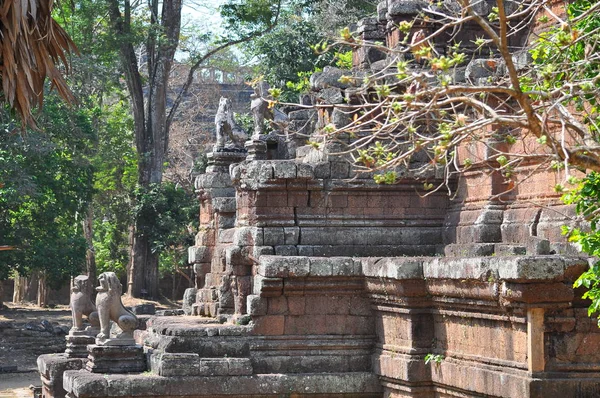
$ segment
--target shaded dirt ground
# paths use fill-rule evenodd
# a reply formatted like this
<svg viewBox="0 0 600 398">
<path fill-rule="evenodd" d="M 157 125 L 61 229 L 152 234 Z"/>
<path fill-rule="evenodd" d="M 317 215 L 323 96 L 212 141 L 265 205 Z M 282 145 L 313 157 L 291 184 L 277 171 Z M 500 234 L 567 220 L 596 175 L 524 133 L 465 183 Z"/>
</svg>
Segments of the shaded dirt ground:
<svg viewBox="0 0 600 398">
<path fill-rule="evenodd" d="M 37 356 L 48 352 L 48 348 L 44 346 L 44 341 L 40 341 L 38 345 L 30 345 L 26 348 L 15 347 L 11 340 L 4 338 L 0 329 L 0 398 L 32 398 L 32 393 L 29 389 L 30 385 L 41 385 L 37 371 Z M 27 324 L 38 323 L 45 320 L 56 326 L 71 328 L 71 313 L 68 306 L 57 306 L 53 308 L 42 308 L 27 304 L 21 304 L 17 305 L 5 302 L 5 307 L 0 310 L 0 323 L 8 322 L 12 324 L 12 329 L 18 329 Z M 155 305 L 157 309 L 166 309 L 181 308 L 181 303 L 163 300 L 159 302 L 134 299 L 123 296 L 122 300 L 124 305 L 129 306 L 150 303 Z M 17 372 L 2 372 L 2 367 L 17 365 Z"/>
<path fill-rule="evenodd" d="M 30 385 L 41 385 L 38 372 L 26 372 L 24 373 L 12 373 L 0 374 L 0 398 L 32 398 L 32 391 L 27 387 Z"/>
<path fill-rule="evenodd" d="M 17 372 L 0 373 L 0 398 L 32 397 L 32 392 L 28 389 L 29 385 L 41 385 L 37 371 L 36 359 L 41 353 L 49 351 L 45 341 L 39 341 L 39 346 L 33 345 L 26 347 L 15 347 L 12 342 L 16 339 L 25 339 L 26 336 L 14 336 L 10 339 L 0 334 L 0 367 L 17 366 Z M 56 326 L 65 326 L 70 327 L 71 321 L 71 312 L 67 306 L 58 306 L 54 308 L 41 308 L 26 304 L 15 305 L 10 303 L 5 303 L 6 307 L 0 310 L 0 323 L 9 322 L 14 332 L 27 324 L 38 323 L 45 320 Z"/>
</svg>

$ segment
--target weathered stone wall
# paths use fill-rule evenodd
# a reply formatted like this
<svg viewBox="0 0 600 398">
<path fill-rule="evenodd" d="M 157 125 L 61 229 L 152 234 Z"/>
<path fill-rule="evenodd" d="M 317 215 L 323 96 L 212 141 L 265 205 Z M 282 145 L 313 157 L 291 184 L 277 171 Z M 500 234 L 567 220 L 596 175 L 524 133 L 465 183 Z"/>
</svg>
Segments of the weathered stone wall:
<svg viewBox="0 0 600 398">
<path fill-rule="evenodd" d="M 29 371 L 35 368 L 35 358 L 41 354 L 52 353 L 64 351 L 66 346 L 65 337 L 70 328 L 64 324 L 52 323 L 47 320 L 37 321 L 17 320 L 4 320 L 0 322 L 0 373 L 6 372 L 25 371 Z"/>
<path fill-rule="evenodd" d="M 253 335 L 262 337 L 250 350 L 255 373 L 306 373 L 369 372 L 371 368 L 371 354 L 374 342 L 375 328 L 374 315 L 364 291 L 360 264 L 351 258 L 336 258 L 263 256 L 254 279 L 253 295 L 248 297 L 248 310 L 254 322 Z"/>
<path fill-rule="evenodd" d="M 246 161 L 233 167 L 231 176 L 223 172 L 209 172 L 199 178 L 201 231 L 196 235 L 196 246 L 190 248 L 190 258 L 197 275 L 196 313 L 205 315 L 246 314 L 245 298 L 250 292 L 255 267 L 261 255 L 306 256 L 333 256 L 344 255 L 367 256 L 430 255 L 442 252 L 442 228 L 448 200 L 443 192 L 421 197 L 417 193 L 419 183 L 407 179 L 395 185 L 379 185 L 374 183 L 371 176 L 353 176 L 348 163 L 342 160 L 320 162 L 315 165 L 292 160 Z"/>
<path fill-rule="evenodd" d="M 247 307 L 253 322 L 249 326 L 215 324 L 211 319 L 196 317 L 158 317 L 148 321 L 148 329 L 136 337 L 145 344 L 151 363 L 148 375 L 117 376 L 92 374 L 84 371 L 66 371 L 64 385 L 76 398 L 113 396 L 118 391 L 127 391 L 127 396 L 174 396 L 189 397 L 214 396 L 273 396 L 285 392 L 295 396 L 344 397 L 553 397 L 557 396 L 592 397 L 597 395 L 600 353 L 595 349 L 600 333 L 571 287 L 573 279 L 587 266 L 587 260 L 578 257 L 544 256 L 502 256 L 471 258 L 385 257 L 316 257 L 263 255 L 258 265 Z M 423 359 L 428 356 L 433 358 L 428 364 Z"/>
<path fill-rule="evenodd" d="M 255 246 L 268 246 L 276 255 L 332 256 L 347 255 L 362 256 L 433 255 L 439 252 L 442 241 L 441 229 L 448 201 L 447 197 L 442 193 L 422 197 L 417 194 L 420 185 L 416 181 L 404 180 L 392 185 L 380 185 L 373 183 L 371 175 L 355 176 L 350 170 L 350 164 L 343 161 L 330 161 L 310 164 L 293 161 L 261 161 L 242 164 L 234 168 L 232 177 L 237 189 L 237 226 L 259 228 L 252 234 L 262 238 L 262 243 L 254 242 Z"/>
<path fill-rule="evenodd" d="M 187 292 L 186 312 L 204 317 L 155 317 L 136 337 L 150 359 L 148 373 L 125 376 L 91 374 L 84 371 L 65 371 L 64 386 L 72 398 L 116 396 L 195 397 L 444 397 L 598 397 L 600 331 L 586 313 L 586 304 L 571 284 L 588 265 L 586 258 L 565 255 L 571 250 L 557 230 L 573 211 L 560 204 L 555 173 L 527 163 L 515 171 L 520 184 L 515 186 L 499 173 L 488 173 L 495 154 L 488 147 L 505 147 L 503 140 L 461 146 L 458 157 L 475 156 L 474 166 L 455 181 L 457 196 L 450 199 L 441 192 L 423 196 L 413 170 L 398 169 L 401 180 L 395 185 L 375 185 L 370 174 L 355 174 L 346 158 L 333 156 L 341 147 L 322 145 L 319 151 L 284 133 L 278 143 L 286 148 L 269 148 L 266 160 L 244 161 L 241 153 L 213 153 L 207 173 L 197 179 L 201 227 L 189 252 L 196 274 L 196 290 Z M 417 14 L 423 2 L 390 0 L 379 4 L 377 18 L 365 19 L 357 25 L 361 40 L 384 41 L 392 48 L 404 38 L 395 26 Z M 329 68 L 311 77 L 312 102 L 342 106 L 345 98 L 353 99 L 348 84 L 338 81 L 343 71 Z M 307 135 L 329 120 L 338 125 L 349 115 L 321 106 L 318 111 L 293 110 L 289 123 Z M 353 63 L 361 71 L 382 69 L 386 55 L 375 48 L 356 49 Z M 467 45 L 482 34 L 471 24 L 454 39 Z M 457 67 L 454 79 L 464 83 L 468 67 Z M 433 44 L 443 54 L 450 42 L 441 37 Z M 511 38 L 510 46 L 522 47 L 525 35 Z M 483 16 L 489 13 L 491 2 L 477 4 Z M 432 26 L 413 26 L 410 34 Z M 481 67 L 475 79 L 488 77 Z M 430 175 L 428 181 L 438 182 L 440 176 Z M 291 155 L 296 159 L 275 159 Z"/>
</svg>

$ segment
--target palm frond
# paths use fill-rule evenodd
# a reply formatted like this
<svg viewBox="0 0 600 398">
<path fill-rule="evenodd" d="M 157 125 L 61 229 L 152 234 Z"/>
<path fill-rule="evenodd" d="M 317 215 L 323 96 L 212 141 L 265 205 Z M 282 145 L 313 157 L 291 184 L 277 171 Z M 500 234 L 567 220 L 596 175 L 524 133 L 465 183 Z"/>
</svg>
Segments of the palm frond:
<svg viewBox="0 0 600 398">
<path fill-rule="evenodd" d="M 51 16 L 53 0 L 4 0 L 0 5 L 0 75 L 3 99 L 20 116 L 24 125 L 35 126 L 35 121 L 32 114 L 33 109 L 42 105 L 44 94 L 44 81 L 49 78 L 53 88 L 56 88 L 60 96 L 69 103 L 73 102 L 74 98 L 63 76 L 57 67 L 60 62 L 64 65 L 67 73 L 69 66 L 67 54 L 71 52 L 77 52 L 76 46 L 67 34 Z"/>
</svg>

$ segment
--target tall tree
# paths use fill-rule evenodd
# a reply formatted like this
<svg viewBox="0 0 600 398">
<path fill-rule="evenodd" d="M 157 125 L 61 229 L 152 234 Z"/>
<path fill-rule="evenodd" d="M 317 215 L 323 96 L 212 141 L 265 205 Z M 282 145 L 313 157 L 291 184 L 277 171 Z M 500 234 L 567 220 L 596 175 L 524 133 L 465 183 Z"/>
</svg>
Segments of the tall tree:
<svg viewBox="0 0 600 398">
<path fill-rule="evenodd" d="M 112 28 L 118 40 L 119 54 L 129 93 L 134 122 L 135 142 L 138 155 L 138 185 L 139 199 L 162 183 L 164 165 L 169 143 L 169 129 L 185 93 L 193 81 L 194 74 L 201 64 L 218 51 L 248 40 L 271 29 L 277 20 L 279 6 L 271 7 L 271 0 L 254 0 L 241 4 L 230 4 L 228 20 L 237 23 L 236 32 L 227 40 L 222 40 L 203 54 L 194 58 L 187 78 L 179 94 L 175 99 L 171 108 L 167 110 L 168 81 L 180 37 L 182 0 L 149 0 L 148 5 L 149 16 L 144 38 L 144 53 L 146 76 L 142 75 L 136 51 L 135 14 L 131 0 L 106 0 Z M 150 236 L 143 232 L 150 229 L 155 220 L 141 216 L 141 211 L 134 221 L 131 240 L 131 254 L 128 269 L 128 294 L 134 297 L 158 298 L 158 253 L 154 251 Z"/>
<path fill-rule="evenodd" d="M 88 158 L 95 136 L 87 109 L 70 109 L 54 95 L 47 95 L 43 114 L 39 115 L 36 122 L 40 131 L 29 130 L 25 133 L 9 128 L 15 121 L 10 121 L 0 129 L 0 219 L 0 241 L 14 247 L 14 250 L 0 251 L 0 281 L 15 273 L 23 276 L 36 275 L 44 291 L 46 282 L 55 289 L 82 269 L 85 263 L 85 244 L 79 219 L 81 214 L 85 214 L 92 192 L 92 169 Z M 45 296 L 38 296 L 40 304 L 45 304 Z"/>
<path fill-rule="evenodd" d="M 159 1 L 153 0 L 149 1 L 150 23 L 146 40 L 146 65 L 148 73 L 148 91 L 145 104 L 143 79 L 140 72 L 132 34 L 132 6 L 130 0 L 125 0 L 122 11 L 118 0 L 108 0 L 109 14 L 113 29 L 120 38 L 119 51 L 129 93 L 133 113 L 136 149 L 139 156 L 138 175 L 138 184 L 142 190 L 147 190 L 154 184 L 161 184 L 163 165 L 168 145 L 168 133 L 166 109 L 168 80 L 179 40 L 182 0 L 166 0 L 162 2 L 162 11 L 159 17 Z M 139 219 L 135 221 L 129 270 L 128 293 L 136 298 L 146 293 L 149 297 L 158 297 L 158 255 L 152 252 L 148 236 L 135 232 L 141 230 L 150 220 Z"/>
</svg>

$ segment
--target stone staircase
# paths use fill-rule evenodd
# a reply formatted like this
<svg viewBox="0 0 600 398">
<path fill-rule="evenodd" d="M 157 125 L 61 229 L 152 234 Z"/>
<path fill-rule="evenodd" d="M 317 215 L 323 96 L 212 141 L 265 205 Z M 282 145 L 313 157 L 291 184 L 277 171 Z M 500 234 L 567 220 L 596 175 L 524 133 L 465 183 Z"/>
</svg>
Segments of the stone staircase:
<svg viewBox="0 0 600 398">
<path fill-rule="evenodd" d="M 160 376 L 235 376 L 251 375 L 253 371 L 250 356 L 250 344 L 248 338 L 251 330 L 251 326 L 227 325 L 222 325 L 213 318 L 207 318 L 167 316 L 152 318 L 147 325 L 147 330 L 141 333 L 139 337 L 148 349 L 149 357 L 148 368 L 153 373 Z"/>
</svg>

